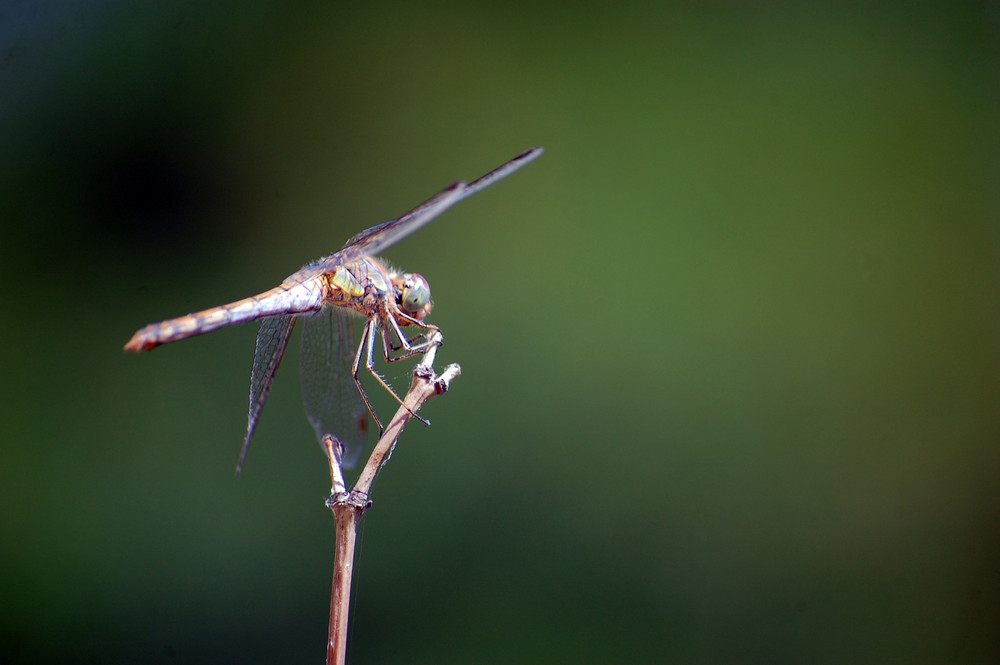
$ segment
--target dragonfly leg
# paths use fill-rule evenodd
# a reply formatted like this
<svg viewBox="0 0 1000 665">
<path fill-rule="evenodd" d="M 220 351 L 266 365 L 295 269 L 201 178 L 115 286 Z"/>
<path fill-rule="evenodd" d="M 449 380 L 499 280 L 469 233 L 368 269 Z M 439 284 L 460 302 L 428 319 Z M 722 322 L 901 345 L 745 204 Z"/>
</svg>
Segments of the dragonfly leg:
<svg viewBox="0 0 1000 665">
<path fill-rule="evenodd" d="M 375 412 L 360 379 L 360 370 L 363 354 L 367 357 L 366 365 L 370 370 L 373 364 L 371 359 L 373 354 L 373 336 L 375 333 L 376 321 L 370 318 L 365 326 L 361 341 L 356 354 L 352 368 L 352 375 L 357 388 L 362 397 L 365 404 L 372 416 L 381 433 L 383 429 L 382 424 Z"/>
<path fill-rule="evenodd" d="M 411 357 L 425 351 L 431 343 L 428 338 L 421 342 L 415 342 L 419 335 L 426 335 L 439 329 L 437 327 L 407 316 L 398 312 L 396 316 L 402 316 L 407 321 L 424 329 L 426 332 L 417 334 L 411 339 L 403 332 L 395 316 L 387 317 L 391 323 L 396 336 L 399 340 L 399 346 L 392 342 L 390 333 L 386 326 L 382 328 L 384 358 L 389 362 L 393 362 Z M 398 351 L 404 352 L 394 356 Z"/>
<path fill-rule="evenodd" d="M 365 367 L 368 371 L 400 405 L 405 406 L 404 402 L 376 370 L 374 360 L 374 348 L 375 338 L 378 333 L 378 321 L 373 318 L 366 323 L 362 341 L 358 349 L 352 369 L 354 381 L 381 434 L 383 426 L 374 409 L 364 389 L 360 379 L 360 371 L 363 355 Z M 431 423 L 411 410 L 411 414 L 426 425 Z M 417 351 L 408 355 L 414 355 Z"/>
</svg>

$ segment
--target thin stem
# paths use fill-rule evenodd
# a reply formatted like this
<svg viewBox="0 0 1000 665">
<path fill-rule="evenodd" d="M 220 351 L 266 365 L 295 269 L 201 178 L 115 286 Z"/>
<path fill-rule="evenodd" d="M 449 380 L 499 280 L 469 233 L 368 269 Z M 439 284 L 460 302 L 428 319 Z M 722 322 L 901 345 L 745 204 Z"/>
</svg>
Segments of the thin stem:
<svg viewBox="0 0 1000 665">
<path fill-rule="evenodd" d="M 357 509 L 346 503 L 331 505 L 336 521 L 336 549 L 331 598 L 327 656 L 327 665 L 345 665 L 347 636 L 351 588 L 354 566 L 354 557 L 356 541 L 357 524 L 364 509 Z"/>
<path fill-rule="evenodd" d="M 458 364 L 448 365 L 441 376 L 437 376 L 431 367 L 441 340 L 440 332 L 434 331 L 422 361 L 415 367 L 413 380 L 403 403 L 383 432 L 352 490 L 348 492 L 341 473 L 340 460 L 342 448 L 337 438 L 328 435 L 323 442 L 330 462 L 332 489 L 327 504 L 334 513 L 336 524 L 336 549 L 328 638 L 327 665 L 341 665 L 345 663 L 350 594 L 353 573 L 357 526 L 364 511 L 371 505 L 369 494 L 378 472 L 389 458 L 403 430 L 419 409 L 432 397 L 447 391 L 451 381 L 462 373 Z"/>
</svg>

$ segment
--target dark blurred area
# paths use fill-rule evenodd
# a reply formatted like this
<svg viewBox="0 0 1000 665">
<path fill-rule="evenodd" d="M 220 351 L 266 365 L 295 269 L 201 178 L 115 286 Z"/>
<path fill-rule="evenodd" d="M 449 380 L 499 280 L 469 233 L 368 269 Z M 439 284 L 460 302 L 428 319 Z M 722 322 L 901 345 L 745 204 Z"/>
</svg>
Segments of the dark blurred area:
<svg viewBox="0 0 1000 665">
<path fill-rule="evenodd" d="M 546 146 L 542 159 L 461 205 L 385 254 L 391 262 L 429 278 L 445 343 L 437 360 L 461 363 L 464 374 L 423 412 L 433 427 L 410 426 L 380 478 L 362 528 L 354 588 L 351 662 L 911 663 L 993 663 L 1000 659 L 1000 233 L 1000 11 L 995 3 L 737 4 L 522 4 L 130 3 L 0 3 L 0 272 L 4 286 L 0 396 L 0 663 L 114 663 L 321 662 L 325 645 L 334 534 L 326 463 L 302 411 L 294 340 L 238 480 L 232 476 L 243 435 L 255 325 L 225 330 L 137 356 L 121 352 L 131 333 L 145 324 L 261 292 L 368 226 L 399 215 L 457 179 L 471 180 L 533 145 Z M 395 386 L 407 385 L 409 365 L 384 368 Z"/>
</svg>

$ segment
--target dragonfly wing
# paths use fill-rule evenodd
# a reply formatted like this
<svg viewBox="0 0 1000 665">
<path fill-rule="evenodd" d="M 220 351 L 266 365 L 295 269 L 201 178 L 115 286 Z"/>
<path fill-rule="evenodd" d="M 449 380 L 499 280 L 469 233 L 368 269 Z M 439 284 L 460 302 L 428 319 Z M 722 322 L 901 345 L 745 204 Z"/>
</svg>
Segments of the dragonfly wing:
<svg viewBox="0 0 1000 665">
<path fill-rule="evenodd" d="M 414 209 L 400 217 L 372 227 L 352 237 L 337 254 L 349 259 L 362 255 L 377 255 L 400 240 L 408 236 L 440 215 L 457 202 L 482 190 L 514 172 L 543 154 L 543 148 L 536 147 L 525 152 L 469 184 L 461 182 L 456 183 Z"/>
<path fill-rule="evenodd" d="M 462 198 L 462 194 L 466 186 L 465 182 L 457 182 L 399 218 L 382 223 L 365 230 L 352 237 L 336 255 L 342 255 L 347 260 L 365 255 L 377 255 L 390 246 L 413 233 L 436 218 Z"/>
<path fill-rule="evenodd" d="M 545 150 L 540 147 L 535 147 L 528 150 L 483 176 L 468 184 L 463 190 L 460 200 L 468 197 L 488 187 L 511 174 L 522 167 L 538 158 Z"/>
<path fill-rule="evenodd" d="M 302 389 L 307 417 L 321 443 L 325 434 L 336 436 L 344 446 L 342 465 L 349 468 L 358 461 L 366 441 L 368 413 L 353 379 L 352 369 L 355 353 L 353 327 L 359 319 L 341 308 L 327 306 L 315 314 L 304 317 L 301 362 Z"/>
<path fill-rule="evenodd" d="M 488 187 L 534 160 L 543 153 L 543 148 L 537 147 L 525 152 L 469 184 L 457 182 L 425 202 L 400 217 L 369 228 L 352 237 L 340 250 L 309 265 L 288 278 L 288 282 L 304 282 L 323 273 L 330 272 L 339 266 L 363 256 L 376 256 L 386 249 L 428 224 L 456 203 Z"/>
<path fill-rule="evenodd" d="M 237 473 L 239 473 L 247 452 L 250 440 L 283 356 L 297 318 L 291 314 L 263 318 L 257 337 L 254 361 L 251 377 L 247 432 L 237 467 Z"/>
</svg>

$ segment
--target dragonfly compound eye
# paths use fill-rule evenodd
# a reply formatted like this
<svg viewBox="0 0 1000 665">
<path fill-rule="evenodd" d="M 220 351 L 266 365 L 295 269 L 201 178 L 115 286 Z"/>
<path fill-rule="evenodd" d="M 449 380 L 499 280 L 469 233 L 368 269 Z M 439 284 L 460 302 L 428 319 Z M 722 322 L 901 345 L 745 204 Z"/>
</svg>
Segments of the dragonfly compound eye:
<svg viewBox="0 0 1000 665">
<path fill-rule="evenodd" d="M 406 311 L 412 314 L 419 314 L 426 308 L 430 301 L 430 290 L 428 282 L 419 274 L 414 273 L 407 276 L 402 286 L 401 293 L 400 306 Z"/>
</svg>

